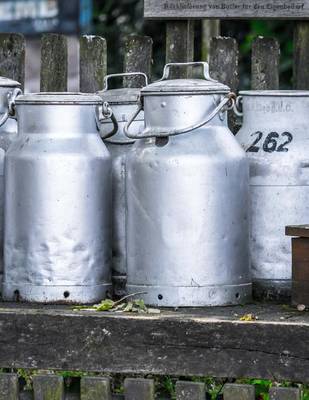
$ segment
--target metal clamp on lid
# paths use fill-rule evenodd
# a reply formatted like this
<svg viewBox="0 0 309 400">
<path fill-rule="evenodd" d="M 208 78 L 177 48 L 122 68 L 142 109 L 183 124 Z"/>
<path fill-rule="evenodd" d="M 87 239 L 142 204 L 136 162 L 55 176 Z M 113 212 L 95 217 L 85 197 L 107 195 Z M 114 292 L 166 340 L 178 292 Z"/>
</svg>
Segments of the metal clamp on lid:
<svg viewBox="0 0 309 400">
<path fill-rule="evenodd" d="M 13 91 L 8 94 L 8 107 L 6 111 L 2 116 L 0 120 L 0 127 L 4 125 L 7 122 L 8 118 L 15 118 L 15 101 L 17 97 L 21 94 L 22 94 L 22 90 L 19 88 L 14 88 Z"/>
<path fill-rule="evenodd" d="M 116 118 L 108 102 L 104 101 L 102 105 L 98 106 L 96 109 L 96 113 L 95 115 L 98 128 L 100 124 L 107 119 L 111 119 L 113 123 L 113 129 L 109 132 L 105 134 L 104 135 L 100 133 L 100 135 L 102 139 L 106 139 L 111 137 L 117 133 L 118 129 L 118 123 Z"/>
</svg>

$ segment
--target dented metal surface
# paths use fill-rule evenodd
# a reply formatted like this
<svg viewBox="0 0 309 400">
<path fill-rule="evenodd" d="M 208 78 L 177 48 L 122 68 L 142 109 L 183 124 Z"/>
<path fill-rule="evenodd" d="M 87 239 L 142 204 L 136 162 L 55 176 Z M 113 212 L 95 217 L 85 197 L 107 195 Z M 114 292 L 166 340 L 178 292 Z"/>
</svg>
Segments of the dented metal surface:
<svg viewBox="0 0 309 400">
<path fill-rule="evenodd" d="M 5 159 L 5 180 L 6 184 L 5 205 L 4 277 L 3 292 L 4 299 L 43 302 L 70 302 L 91 303 L 104 298 L 111 285 L 111 257 L 110 234 L 111 160 L 108 152 L 98 133 L 95 115 L 97 106 L 102 104 L 102 99 L 93 95 L 65 94 L 33 95 L 20 96 L 16 101 L 16 114 L 19 130 L 18 139 L 10 146 Z"/>
<path fill-rule="evenodd" d="M 309 92 L 295 91 L 252 91 L 241 93 L 243 105 L 243 125 L 236 138 L 246 151 L 250 162 L 251 204 L 251 256 L 254 285 L 259 294 L 268 297 L 285 297 L 290 295 L 291 285 L 291 246 L 289 238 L 285 237 L 285 226 L 306 223 L 309 213 L 309 136 L 308 132 L 309 116 Z"/>
<path fill-rule="evenodd" d="M 130 293 L 141 292 L 146 303 L 159 306 L 196 306 L 237 304 L 249 301 L 251 294 L 251 285 L 249 261 L 248 193 L 249 183 L 249 166 L 244 153 L 227 126 L 227 111 L 224 107 L 211 121 L 201 128 L 176 136 L 156 137 L 137 140 L 128 155 L 126 183 L 127 195 L 127 263 L 128 279 L 127 288 Z M 184 128 L 206 120 L 228 93 L 227 87 L 211 80 L 208 84 L 209 77 L 205 73 L 205 79 L 189 80 L 178 80 L 155 83 L 142 90 L 142 100 L 145 112 L 145 126 L 148 132 L 161 130 L 166 132 Z"/>
</svg>

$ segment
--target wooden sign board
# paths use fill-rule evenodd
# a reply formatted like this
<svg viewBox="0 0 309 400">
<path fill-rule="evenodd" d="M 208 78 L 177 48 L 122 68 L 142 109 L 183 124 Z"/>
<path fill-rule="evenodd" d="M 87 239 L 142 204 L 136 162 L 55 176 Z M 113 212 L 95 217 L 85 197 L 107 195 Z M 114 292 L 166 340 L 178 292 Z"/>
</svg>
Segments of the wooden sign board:
<svg viewBox="0 0 309 400">
<path fill-rule="evenodd" d="M 206 18 L 225 19 L 292 19 L 296 20 L 309 19 L 309 0 L 218 0 L 144 0 L 144 15 L 146 19 L 202 19 Z"/>
</svg>

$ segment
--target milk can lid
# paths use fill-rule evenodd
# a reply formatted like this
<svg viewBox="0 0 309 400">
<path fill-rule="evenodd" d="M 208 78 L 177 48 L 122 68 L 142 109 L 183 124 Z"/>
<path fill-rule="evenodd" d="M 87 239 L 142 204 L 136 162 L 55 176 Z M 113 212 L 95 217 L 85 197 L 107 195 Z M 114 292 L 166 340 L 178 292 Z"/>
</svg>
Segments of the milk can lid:
<svg viewBox="0 0 309 400">
<path fill-rule="evenodd" d="M 17 97 L 15 101 L 16 104 L 31 104 L 44 105 L 51 104 L 60 105 L 62 104 L 67 105 L 71 105 L 86 104 L 91 105 L 102 104 L 102 100 L 101 97 L 95 94 L 84 93 L 64 92 L 41 92 L 39 93 L 34 93 L 24 94 Z"/>
<path fill-rule="evenodd" d="M 20 83 L 14 80 L 4 77 L 0 76 L 0 87 L 20 87 L 21 85 Z"/>
<path fill-rule="evenodd" d="M 160 80 L 149 85 L 141 90 L 142 96 L 154 94 L 158 95 L 159 94 L 165 95 L 166 94 L 182 94 L 197 95 L 215 93 L 220 93 L 225 94 L 230 92 L 230 88 L 227 86 L 211 78 L 209 74 L 209 67 L 207 62 L 194 62 L 192 63 L 175 63 L 167 64 L 164 69 L 163 76 Z M 169 79 L 170 67 L 201 66 L 203 67 L 203 79 Z"/>
<path fill-rule="evenodd" d="M 116 89 L 109 89 L 108 86 L 110 80 L 119 77 L 123 78 L 128 77 L 139 77 L 143 78 L 145 85 L 148 85 L 148 80 L 147 75 L 141 72 L 134 72 L 130 73 L 122 73 L 107 75 L 104 79 L 104 89 L 96 93 L 101 96 L 103 100 L 107 102 L 112 105 L 116 104 L 120 105 L 129 104 L 134 104 L 138 103 L 140 95 L 141 88 L 135 88 L 127 87 Z"/>
</svg>

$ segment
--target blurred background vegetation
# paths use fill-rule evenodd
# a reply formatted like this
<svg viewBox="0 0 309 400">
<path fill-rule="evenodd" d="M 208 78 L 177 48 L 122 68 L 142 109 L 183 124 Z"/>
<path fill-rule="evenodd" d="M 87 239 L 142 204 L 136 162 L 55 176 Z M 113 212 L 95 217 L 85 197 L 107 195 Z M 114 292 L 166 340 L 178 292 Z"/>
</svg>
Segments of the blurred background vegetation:
<svg viewBox="0 0 309 400">
<path fill-rule="evenodd" d="M 144 21 L 143 16 L 143 0 L 106 0 L 103 2 L 100 0 L 94 0 L 94 32 L 107 38 L 109 54 L 114 56 L 109 58 L 108 72 L 116 72 L 122 69 L 123 56 L 120 50 L 123 37 L 130 34 L 139 34 L 151 36 L 154 42 L 153 63 L 153 79 L 160 77 L 165 60 L 165 23 L 158 21 Z M 221 28 L 221 36 L 230 36 L 236 38 L 240 47 L 241 59 L 240 66 L 241 88 L 245 89 L 250 87 L 251 52 L 251 44 L 255 37 L 259 36 L 271 37 L 275 37 L 279 40 L 281 47 L 280 80 L 280 85 L 282 89 L 292 88 L 293 39 L 293 22 L 281 21 L 262 21 L 255 20 L 251 21 L 222 21 Z M 196 35 L 195 60 L 201 60 L 201 21 L 196 21 Z"/>
</svg>

